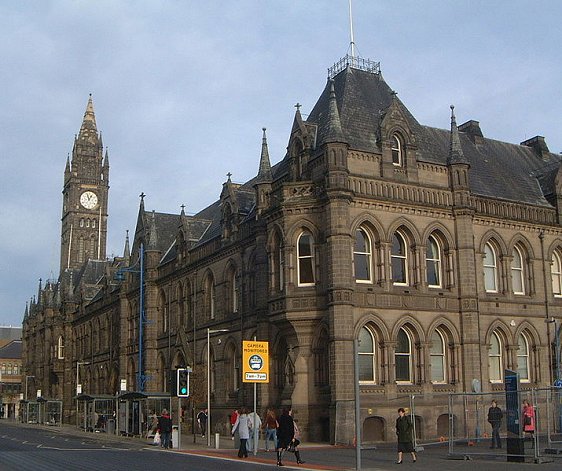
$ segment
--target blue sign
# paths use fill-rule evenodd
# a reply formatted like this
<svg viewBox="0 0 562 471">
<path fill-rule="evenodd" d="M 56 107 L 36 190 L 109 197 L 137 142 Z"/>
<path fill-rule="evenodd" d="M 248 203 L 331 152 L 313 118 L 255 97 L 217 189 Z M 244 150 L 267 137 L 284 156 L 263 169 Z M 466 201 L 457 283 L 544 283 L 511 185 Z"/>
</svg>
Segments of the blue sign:
<svg viewBox="0 0 562 471">
<path fill-rule="evenodd" d="M 251 369 L 257 371 L 262 369 L 263 364 L 263 360 L 260 355 L 255 354 L 250 357 L 249 361 L 249 365 Z"/>
<path fill-rule="evenodd" d="M 554 387 L 560 389 L 562 389 L 562 379 L 556 379 L 553 384 Z"/>
</svg>

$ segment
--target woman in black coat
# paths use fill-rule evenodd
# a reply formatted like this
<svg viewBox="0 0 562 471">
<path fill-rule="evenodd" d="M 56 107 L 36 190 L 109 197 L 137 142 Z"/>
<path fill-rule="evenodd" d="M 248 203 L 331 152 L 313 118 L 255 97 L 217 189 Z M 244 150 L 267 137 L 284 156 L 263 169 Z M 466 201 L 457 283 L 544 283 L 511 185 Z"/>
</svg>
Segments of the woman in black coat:
<svg viewBox="0 0 562 471">
<path fill-rule="evenodd" d="M 397 449 L 398 453 L 398 457 L 397 464 L 401 464 L 403 453 L 411 453 L 413 462 L 416 462 L 416 456 L 413 444 L 413 427 L 409 417 L 406 416 L 404 408 L 399 408 L 398 410 L 399 416 L 396 421 L 396 431 L 398 443 Z"/>
<path fill-rule="evenodd" d="M 293 419 L 289 413 L 290 409 L 288 408 L 284 408 L 281 415 L 278 420 L 277 437 L 277 466 L 284 466 L 281 460 L 283 451 L 287 449 L 289 445 L 292 441 L 294 437 L 294 423 Z"/>
</svg>

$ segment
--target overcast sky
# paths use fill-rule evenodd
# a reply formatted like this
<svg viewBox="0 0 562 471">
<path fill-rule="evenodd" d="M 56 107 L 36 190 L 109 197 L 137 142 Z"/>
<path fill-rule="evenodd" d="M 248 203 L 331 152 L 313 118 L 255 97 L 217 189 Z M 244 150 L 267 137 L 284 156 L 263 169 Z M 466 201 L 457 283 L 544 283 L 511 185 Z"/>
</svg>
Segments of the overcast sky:
<svg viewBox="0 0 562 471">
<path fill-rule="evenodd" d="M 122 254 L 126 229 L 134 230 L 141 191 L 146 193 L 146 209 L 179 214 L 182 203 L 193 214 L 217 199 L 229 171 L 234 182 L 244 182 L 257 174 L 263 126 L 267 128 L 270 155 L 273 165 L 283 158 L 297 101 L 308 114 L 325 86 L 328 68 L 350 50 L 348 0 L 245 0 L 125 1 L 114 0 L 0 1 L 0 154 L 2 165 L 0 176 L 0 325 L 21 325 L 27 299 L 37 293 L 38 279 L 57 279 L 59 271 L 61 196 L 65 163 L 82 120 L 89 94 L 93 95 L 97 123 L 110 157 L 108 256 Z M 541 134 L 553 152 L 562 152 L 562 2 L 551 0 L 450 0 L 353 0 L 355 44 L 359 55 L 381 62 L 382 75 L 421 124 L 449 128 L 449 105 L 454 103 L 458 123 L 478 119 L 485 137 L 516 143 Z"/>
</svg>

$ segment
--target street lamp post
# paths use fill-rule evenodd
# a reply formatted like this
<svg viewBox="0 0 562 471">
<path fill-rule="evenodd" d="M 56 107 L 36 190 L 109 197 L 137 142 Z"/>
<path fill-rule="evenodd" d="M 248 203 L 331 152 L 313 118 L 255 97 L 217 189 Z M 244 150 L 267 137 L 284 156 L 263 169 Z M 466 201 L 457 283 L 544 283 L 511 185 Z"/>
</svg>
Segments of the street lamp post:
<svg viewBox="0 0 562 471">
<path fill-rule="evenodd" d="M 90 364 L 90 362 L 85 362 L 77 361 L 76 364 L 76 397 L 77 395 L 76 404 L 76 425 L 78 428 L 79 424 L 79 412 L 78 408 L 79 404 L 78 399 L 78 395 L 82 392 L 81 387 L 79 389 L 79 376 L 80 366 Z M 85 411 L 84 410 L 84 415 L 86 415 Z M 86 421 L 86 416 L 85 419 Z"/>
<path fill-rule="evenodd" d="M 210 371 L 210 334 L 215 333 L 228 332 L 228 329 L 214 329 L 207 328 L 207 431 L 207 446 L 210 447 L 211 445 L 211 402 L 210 398 L 211 394 Z"/>
</svg>

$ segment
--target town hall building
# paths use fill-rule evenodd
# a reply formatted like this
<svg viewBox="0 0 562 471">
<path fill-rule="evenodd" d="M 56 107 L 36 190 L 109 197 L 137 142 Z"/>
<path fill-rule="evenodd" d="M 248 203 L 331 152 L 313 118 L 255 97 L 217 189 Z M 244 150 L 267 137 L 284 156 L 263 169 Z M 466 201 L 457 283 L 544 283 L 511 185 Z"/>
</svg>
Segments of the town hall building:
<svg viewBox="0 0 562 471">
<path fill-rule="evenodd" d="M 416 419 L 425 438 L 441 436 L 440 419 L 447 414 L 447 394 L 472 391 L 476 380 L 484 391 L 502 391 L 505 368 L 518 372 L 522 389 L 552 385 L 559 363 L 554 346 L 556 334 L 551 319 L 562 321 L 562 156 L 550 151 L 541 135 L 516 144 L 489 139 L 476 119 L 457 125 L 454 106 L 443 105 L 444 130 L 422 125 L 383 78 L 378 63 L 347 55 L 330 69 L 328 80 L 306 119 L 297 106 L 284 159 L 272 166 L 264 128 L 261 155 L 256 155 L 256 177 L 239 184 L 227 177 L 215 202 L 194 215 L 161 213 L 141 194 L 136 225 L 121 257 L 106 258 L 109 187 L 109 157 L 98 131 L 91 96 L 64 175 L 61 228 L 61 254 L 59 279 L 42 282 L 26 309 L 23 325 L 23 369 L 44 397 L 63 401 L 63 421 L 75 421 L 77 378 L 86 394 L 114 396 L 122 392 L 170 393 L 173 373 L 178 366 L 191 366 L 192 396 L 183 403 L 188 411 L 205 406 L 208 379 L 213 429 L 226 432 L 227 415 L 236 407 L 252 404 L 253 385 L 242 382 L 242 340 L 268 341 L 270 383 L 258 386 L 258 411 L 291 405 L 305 440 L 349 444 L 355 437 L 355 361 L 359 372 L 360 417 L 365 441 L 394 440 L 395 411 L 411 396 L 416 395 Z"/>
</svg>

